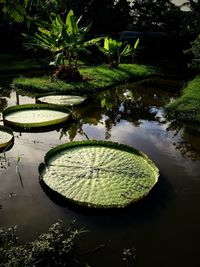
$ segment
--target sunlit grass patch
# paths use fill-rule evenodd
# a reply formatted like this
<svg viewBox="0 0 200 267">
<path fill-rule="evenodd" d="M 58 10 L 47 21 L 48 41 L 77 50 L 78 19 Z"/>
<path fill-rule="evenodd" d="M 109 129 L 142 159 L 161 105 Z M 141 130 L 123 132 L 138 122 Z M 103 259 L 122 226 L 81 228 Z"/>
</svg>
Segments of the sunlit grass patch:
<svg viewBox="0 0 200 267">
<path fill-rule="evenodd" d="M 133 64 L 121 64 L 119 68 L 115 69 L 110 69 L 106 66 L 102 65 L 103 66 L 82 68 L 79 70 L 85 79 L 85 81 L 81 82 L 66 83 L 66 82 L 59 80 L 53 81 L 50 76 L 45 76 L 32 78 L 26 77 L 20 77 L 13 80 L 13 85 L 18 88 L 38 92 L 48 92 L 52 91 L 69 92 L 81 92 L 85 93 L 94 91 L 100 89 L 104 89 L 114 85 L 120 83 L 130 80 L 136 80 L 148 77 L 154 72 L 153 68 L 148 66 Z"/>
<path fill-rule="evenodd" d="M 187 86 L 183 91 L 181 96 L 177 99 L 173 101 L 166 106 L 166 110 L 168 114 L 171 118 L 173 118 L 184 121 L 196 122 L 199 123 L 200 121 L 200 74 L 193 79 L 193 80 L 189 82 Z"/>
</svg>

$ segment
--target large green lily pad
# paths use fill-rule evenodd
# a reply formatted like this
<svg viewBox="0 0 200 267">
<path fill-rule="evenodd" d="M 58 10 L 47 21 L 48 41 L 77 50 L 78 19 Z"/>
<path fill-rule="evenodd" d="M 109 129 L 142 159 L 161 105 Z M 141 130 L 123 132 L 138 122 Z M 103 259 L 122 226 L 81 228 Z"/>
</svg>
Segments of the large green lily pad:
<svg viewBox="0 0 200 267">
<path fill-rule="evenodd" d="M 54 94 L 56 95 L 43 95 L 39 96 L 36 98 L 36 102 L 41 103 L 54 104 L 64 106 L 72 106 L 80 104 L 84 101 L 85 101 L 86 97 L 82 96 L 70 95 L 58 95 Z"/>
<path fill-rule="evenodd" d="M 0 126 L 0 151 L 3 152 L 1 151 L 9 149 L 12 145 L 14 141 L 14 136 L 12 130 L 8 127 L 4 126 Z"/>
<path fill-rule="evenodd" d="M 41 178 L 50 188 L 68 199 L 81 205 L 92 207 L 109 208 L 124 207 L 131 203 L 136 201 L 146 196 L 158 180 L 159 172 L 157 168 L 153 163 L 146 155 L 131 147 L 124 145 L 110 142 L 96 141 L 83 141 L 81 142 L 72 142 L 57 147 L 49 151 L 45 157 L 45 163 L 40 164 L 39 169 Z"/>
<path fill-rule="evenodd" d="M 30 128 L 35 128 L 49 126 L 59 124 L 66 121 L 69 118 L 70 114 L 69 110 L 63 108 L 56 105 L 38 104 L 27 104 L 23 105 L 13 106 L 8 108 L 3 111 L 3 118 L 5 123 L 9 125 L 12 125 L 17 127 Z"/>
</svg>

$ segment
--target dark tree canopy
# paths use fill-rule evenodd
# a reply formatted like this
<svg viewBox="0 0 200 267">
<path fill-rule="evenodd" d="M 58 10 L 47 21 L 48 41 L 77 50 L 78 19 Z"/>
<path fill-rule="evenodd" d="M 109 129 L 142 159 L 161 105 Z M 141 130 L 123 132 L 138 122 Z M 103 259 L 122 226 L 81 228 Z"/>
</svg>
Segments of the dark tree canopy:
<svg viewBox="0 0 200 267">
<path fill-rule="evenodd" d="M 165 19 L 168 13 L 173 11 L 175 9 L 175 5 L 170 2 L 172 1 L 168 0 L 133 0 L 132 3 L 132 14 L 134 22 L 135 28 L 145 31 L 158 31 L 164 29 L 166 23 Z"/>
<path fill-rule="evenodd" d="M 83 26 L 92 23 L 91 31 L 89 32 L 92 37 L 102 35 L 108 35 L 112 37 L 119 36 L 119 32 L 123 31 L 152 32 L 166 32 L 169 36 L 173 36 L 179 42 L 175 45 L 182 47 L 178 50 L 188 49 L 190 41 L 194 40 L 200 32 L 200 0 L 192 0 L 186 1 L 185 5 L 189 6 L 189 11 L 182 11 L 180 7 L 171 2 L 171 0 L 0 0 L 0 32 L 4 43 L 4 47 L 8 47 L 7 43 L 9 42 L 11 36 L 17 39 L 12 43 L 16 45 L 16 40 L 21 45 L 23 41 L 21 37 L 21 32 L 27 32 L 34 35 L 36 27 L 35 24 L 42 20 L 48 22 L 53 14 L 59 14 L 63 19 L 71 8 L 74 12 L 77 18 L 81 17 L 79 26 Z"/>
</svg>

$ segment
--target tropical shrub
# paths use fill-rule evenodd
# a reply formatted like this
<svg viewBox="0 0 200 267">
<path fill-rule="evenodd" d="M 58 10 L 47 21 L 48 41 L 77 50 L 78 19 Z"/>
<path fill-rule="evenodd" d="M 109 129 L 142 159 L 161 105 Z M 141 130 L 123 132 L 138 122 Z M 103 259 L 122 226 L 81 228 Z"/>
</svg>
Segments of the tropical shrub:
<svg viewBox="0 0 200 267">
<path fill-rule="evenodd" d="M 50 51 L 52 53 L 53 61 L 50 62 L 50 65 L 53 65 L 57 67 L 54 77 L 71 82 L 72 81 L 81 81 L 82 77 L 79 71 L 78 72 L 77 64 L 79 53 L 82 52 L 89 54 L 90 53 L 87 48 L 92 42 L 92 40 L 85 42 L 85 37 L 91 26 L 89 25 L 85 27 L 79 28 L 77 20 L 72 10 L 70 10 L 66 18 L 65 23 L 59 14 L 51 17 L 51 23 L 43 22 L 39 24 L 38 30 L 35 35 L 35 37 L 31 37 L 25 34 L 22 34 L 29 39 L 29 42 L 24 45 L 29 48 L 39 47 L 46 50 Z"/>
<path fill-rule="evenodd" d="M 124 43 L 111 38 L 105 37 L 104 39 L 104 43 L 103 47 L 99 46 L 99 48 L 107 58 L 109 67 L 112 68 L 118 67 L 120 63 L 121 59 L 121 57 L 125 57 L 128 56 L 133 55 L 139 43 L 139 39 L 136 40 L 134 47 L 131 47 L 130 44 L 128 44 L 124 47 Z"/>
<path fill-rule="evenodd" d="M 192 56 L 192 57 L 191 61 L 190 66 L 198 71 L 200 71 L 200 35 L 191 43 L 191 47 L 190 49 L 186 51 L 186 53 L 190 53 Z"/>
</svg>

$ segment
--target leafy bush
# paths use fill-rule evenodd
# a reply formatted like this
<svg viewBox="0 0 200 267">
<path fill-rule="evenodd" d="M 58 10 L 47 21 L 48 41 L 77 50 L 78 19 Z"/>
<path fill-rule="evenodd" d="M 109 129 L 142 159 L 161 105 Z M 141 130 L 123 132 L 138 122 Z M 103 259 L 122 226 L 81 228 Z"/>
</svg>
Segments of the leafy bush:
<svg viewBox="0 0 200 267">
<path fill-rule="evenodd" d="M 94 41 L 92 40 L 85 42 L 85 37 L 90 28 L 90 24 L 86 27 L 79 27 L 78 22 L 72 10 L 70 10 L 64 22 L 60 15 L 53 15 L 50 17 L 51 21 L 50 25 L 47 21 L 41 21 L 39 25 L 38 30 L 35 35 L 35 37 L 32 37 L 26 34 L 23 34 L 24 37 L 28 38 L 28 43 L 24 44 L 28 48 L 32 48 L 39 47 L 52 53 L 53 59 L 50 63 L 50 65 L 59 66 L 55 76 L 59 79 L 69 81 L 81 81 L 82 77 L 77 69 L 78 55 L 82 52 L 90 55 L 90 51 L 86 48 Z M 66 61 L 68 64 L 67 68 L 65 65 Z"/>
<path fill-rule="evenodd" d="M 99 48 L 107 58 L 108 62 L 110 68 L 118 67 L 120 63 L 121 57 L 126 57 L 134 54 L 135 51 L 139 43 L 139 39 L 136 40 L 134 47 L 131 47 L 128 43 L 123 49 L 123 43 L 111 38 L 105 37 L 104 40 L 104 45 L 103 47 L 99 46 Z"/>
<path fill-rule="evenodd" d="M 73 222 L 70 228 L 66 229 L 64 228 L 62 223 L 59 222 L 52 225 L 49 229 L 47 233 L 41 235 L 33 242 L 23 245 L 19 245 L 19 236 L 16 227 L 12 227 L 7 230 L 0 229 L 0 267 L 12 267 L 10 266 L 19 267 L 28 267 L 32 266 L 37 267 L 42 267 L 46 266 L 50 267 L 57 266 L 69 266 L 73 254 L 75 238 L 83 231 L 77 229 Z"/>
<path fill-rule="evenodd" d="M 200 35 L 191 43 L 191 47 L 190 49 L 186 51 L 186 53 L 190 53 L 191 54 L 193 58 L 192 58 L 190 66 L 198 71 L 200 71 Z"/>
</svg>

